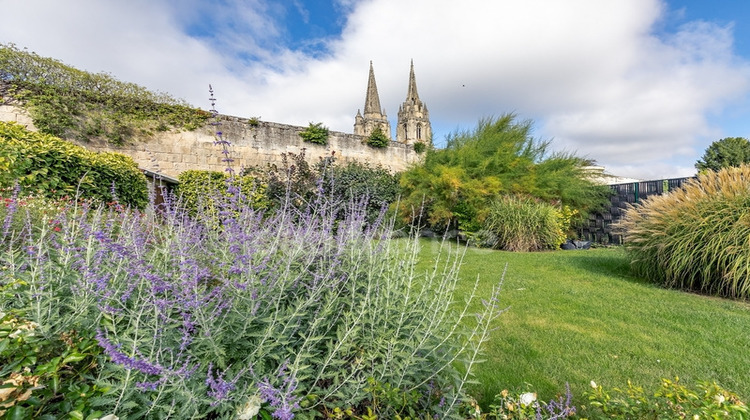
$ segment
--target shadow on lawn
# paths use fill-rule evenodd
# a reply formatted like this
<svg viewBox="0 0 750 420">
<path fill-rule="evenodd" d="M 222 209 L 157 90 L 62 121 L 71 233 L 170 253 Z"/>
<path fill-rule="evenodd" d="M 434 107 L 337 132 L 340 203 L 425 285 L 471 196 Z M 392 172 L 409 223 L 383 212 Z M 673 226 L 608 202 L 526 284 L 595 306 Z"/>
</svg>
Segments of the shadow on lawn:
<svg viewBox="0 0 750 420">
<path fill-rule="evenodd" d="M 633 276 L 630 267 L 630 261 L 622 250 L 618 250 L 615 252 L 599 252 L 577 251 L 575 257 L 570 259 L 570 264 L 575 267 L 592 273 L 594 274 L 620 278 L 627 281 L 642 284 L 651 284 L 647 280 Z"/>
</svg>

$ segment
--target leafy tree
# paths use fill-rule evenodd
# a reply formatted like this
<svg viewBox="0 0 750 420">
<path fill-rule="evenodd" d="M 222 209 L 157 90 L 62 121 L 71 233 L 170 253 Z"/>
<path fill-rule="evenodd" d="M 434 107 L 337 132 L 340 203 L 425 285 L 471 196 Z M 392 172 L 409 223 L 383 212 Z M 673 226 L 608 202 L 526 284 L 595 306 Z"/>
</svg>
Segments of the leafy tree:
<svg viewBox="0 0 750 420">
<path fill-rule="evenodd" d="M 707 148 L 702 158 L 696 162 L 695 167 L 700 171 L 712 170 L 717 171 L 723 168 L 740 166 L 744 163 L 750 163 L 750 142 L 746 138 L 738 137 L 729 137 L 714 142 Z"/>
<path fill-rule="evenodd" d="M 554 205 L 567 205 L 582 217 L 604 202 L 609 193 L 608 187 L 595 185 L 587 176 L 586 167 L 592 163 L 588 160 L 567 153 L 546 154 L 550 141 L 541 141 L 531 137 L 532 125 L 530 121 L 516 122 L 514 114 L 507 114 L 495 119 L 482 119 L 475 130 L 451 134 L 444 149 L 428 149 L 423 164 L 412 168 L 401 175 L 400 182 L 403 192 L 400 210 L 401 215 L 412 222 L 418 221 L 440 229 L 457 228 L 467 231 L 477 231 L 488 215 L 490 200 L 504 194 L 517 194 L 530 196 Z"/>
<path fill-rule="evenodd" d="M 308 127 L 298 134 L 302 137 L 304 141 L 316 144 L 322 145 L 326 145 L 328 141 L 329 135 L 329 129 L 320 123 L 314 123 L 310 122 Z"/>
<path fill-rule="evenodd" d="M 379 126 L 375 128 L 366 141 L 369 146 L 377 148 L 384 148 L 389 145 L 390 141 Z"/>
</svg>

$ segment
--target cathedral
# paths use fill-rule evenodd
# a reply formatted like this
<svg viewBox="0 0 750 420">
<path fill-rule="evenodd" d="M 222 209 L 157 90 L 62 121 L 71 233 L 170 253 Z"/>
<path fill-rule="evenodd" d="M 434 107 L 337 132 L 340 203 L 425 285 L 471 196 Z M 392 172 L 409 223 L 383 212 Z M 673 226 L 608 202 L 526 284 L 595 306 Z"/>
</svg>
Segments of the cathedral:
<svg viewBox="0 0 750 420">
<path fill-rule="evenodd" d="M 413 60 L 411 66 L 406 100 L 400 105 L 398 113 L 398 120 L 396 128 L 396 141 L 405 144 L 413 144 L 419 142 L 431 145 L 431 127 L 429 119 L 429 113 L 425 104 L 419 98 L 416 85 Z M 381 108 L 372 62 L 370 62 L 369 76 L 366 95 L 364 113 L 357 111 L 354 127 L 354 135 L 369 136 L 376 128 L 380 128 L 388 139 L 392 139 L 391 128 L 384 109 Z"/>
</svg>

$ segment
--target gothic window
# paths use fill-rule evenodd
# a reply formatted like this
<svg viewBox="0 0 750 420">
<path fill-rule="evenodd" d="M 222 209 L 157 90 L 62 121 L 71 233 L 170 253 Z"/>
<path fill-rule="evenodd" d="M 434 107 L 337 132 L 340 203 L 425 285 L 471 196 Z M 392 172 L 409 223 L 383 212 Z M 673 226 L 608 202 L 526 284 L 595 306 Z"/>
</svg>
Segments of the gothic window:
<svg viewBox="0 0 750 420">
<path fill-rule="evenodd" d="M 420 123 L 418 124 L 417 125 L 417 132 L 416 134 L 417 140 L 421 140 L 422 138 L 422 124 Z"/>
<path fill-rule="evenodd" d="M 405 122 L 403 125 L 404 140 L 408 139 L 408 132 L 407 125 Z"/>
</svg>

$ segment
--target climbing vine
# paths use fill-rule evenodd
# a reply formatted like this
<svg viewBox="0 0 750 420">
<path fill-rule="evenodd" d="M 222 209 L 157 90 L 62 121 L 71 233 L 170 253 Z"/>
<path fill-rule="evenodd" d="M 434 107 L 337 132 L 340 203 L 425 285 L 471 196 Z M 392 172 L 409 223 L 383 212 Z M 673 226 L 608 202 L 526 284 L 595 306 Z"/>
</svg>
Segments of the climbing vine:
<svg viewBox="0 0 750 420">
<path fill-rule="evenodd" d="M 156 93 L 136 84 L 123 82 L 106 73 L 91 73 L 79 70 L 52 58 L 42 57 L 35 53 L 19 49 L 13 44 L 0 44 L 0 90 L 3 96 L 3 102 L 12 102 L 28 109 L 36 127 L 43 133 L 59 137 L 84 141 L 99 138 L 114 144 L 122 144 L 138 135 L 150 135 L 156 132 L 174 129 L 193 130 L 204 124 L 211 115 L 165 93 Z"/>
</svg>

